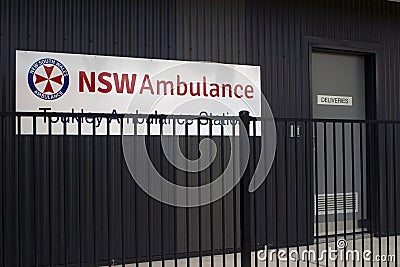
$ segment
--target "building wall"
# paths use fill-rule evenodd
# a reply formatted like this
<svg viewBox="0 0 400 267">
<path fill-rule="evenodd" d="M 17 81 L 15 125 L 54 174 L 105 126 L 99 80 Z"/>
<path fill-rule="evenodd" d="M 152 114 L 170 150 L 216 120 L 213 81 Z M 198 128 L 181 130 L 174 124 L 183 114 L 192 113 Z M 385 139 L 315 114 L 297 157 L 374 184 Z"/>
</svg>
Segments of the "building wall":
<svg viewBox="0 0 400 267">
<path fill-rule="evenodd" d="M 360 46 L 371 45 L 377 47 L 377 119 L 400 119 L 399 101 L 400 67 L 400 4 L 379 0 L 274 0 L 266 1 L 218 0 L 100 1 L 96 0 L 78 1 L 50 0 L 46 1 L 4 0 L 0 6 L 0 91 L 0 111 L 15 111 L 15 49 L 137 57 L 205 61 L 240 64 L 262 65 L 262 89 L 270 103 L 276 117 L 310 117 L 308 38 L 313 37 L 343 41 L 356 41 Z M 92 262 L 94 257 L 103 260 L 121 257 L 121 223 L 119 219 L 123 207 L 135 221 L 128 206 L 120 207 L 121 188 L 126 189 L 125 196 L 133 196 L 134 187 L 120 178 L 129 176 L 119 157 L 120 141 L 112 138 L 80 139 L 49 140 L 28 138 L 17 140 L 10 134 L 2 134 L 1 155 L 2 168 L 0 226 L 0 258 L 3 266 L 28 266 L 63 262 L 67 253 L 71 262 Z M 280 143 L 275 167 L 264 188 L 271 188 L 269 206 L 260 208 L 271 212 L 258 217 L 271 225 L 268 231 L 260 226 L 259 232 L 269 236 L 278 232 L 281 239 L 288 228 L 292 229 L 290 235 L 295 236 L 292 224 L 297 222 L 283 214 L 279 215 L 275 203 L 294 209 L 297 199 L 293 199 L 293 188 L 282 192 L 295 182 L 311 184 L 305 161 L 299 163 L 301 169 L 295 174 L 296 155 L 286 156 L 283 146 L 285 128 L 278 128 Z M 56 158 L 65 165 L 41 166 L 42 158 Z M 2 133 L 12 133 L 12 121 L 3 122 Z M 130 252 L 136 250 L 128 240 L 134 235 L 128 231 L 125 241 Z M 94 211 L 98 220 L 96 226 L 89 220 Z M 147 213 L 143 213 L 139 223 L 145 226 Z M 301 153 L 307 150 L 303 141 L 298 148 Z M 65 231 L 64 220 L 68 220 L 71 228 Z M 68 195 L 66 207 L 62 196 L 66 191 Z M 81 164 L 81 159 L 92 160 L 91 164 Z M 295 151 L 294 144 L 289 144 L 288 151 Z M 129 204 L 134 205 L 135 198 L 129 197 Z M 306 196 L 313 193 L 302 187 Z M 301 203 L 309 204 L 310 199 L 304 198 Z M 64 175 L 68 181 L 55 179 Z M 286 182 L 276 177 L 288 176 Z M 99 179 L 94 182 L 90 180 L 93 175 Z M 65 248 L 65 233 L 69 235 Z M 268 240 L 261 238 L 260 245 Z M 278 217 L 283 221 L 270 219 Z"/>
<path fill-rule="evenodd" d="M 269 100 L 276 116 L 283 117 L 291 116 L 296 117 L 309 115 L 309 99 L 307 58 L 303 52 L 308 49 L 304 41 L 306 36 L 314 36 L 342 40 L 350 40 L 377 44 L 379 48 L 379 60 L 378 67 L 380 80 L 378 102 L 381 108 L 379 118 L 394 119 L 400 114 L 398 106 L 399 96 L 398 86 L 400 79 L 398 74 L 400 57 L 399 41 L 399 4 L 382 0 L 317 0 L 251 1 L 229 0 L 213 1 L 209 0 L 181 1 L 57 1 L 9 1 L 1 3 L 1 86 L 3 91 L 0 102 L 1 110 L 14 110 L 15 106 L 14 90 L 15 54 L 16 49 L 138 57 L 208 61 L 229 63 L 261 65 L 263 91 Z"/>
</svg>

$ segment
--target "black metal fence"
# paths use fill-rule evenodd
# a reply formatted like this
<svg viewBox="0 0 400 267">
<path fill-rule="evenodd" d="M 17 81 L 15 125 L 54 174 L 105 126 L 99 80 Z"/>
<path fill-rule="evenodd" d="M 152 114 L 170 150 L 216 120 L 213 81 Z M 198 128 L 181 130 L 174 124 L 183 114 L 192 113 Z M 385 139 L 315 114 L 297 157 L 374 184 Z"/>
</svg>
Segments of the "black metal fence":
<svg viewBox="0 0 400 267">
<path fill-rule="evenodd" d="M 250 194 L 247 189 L 253 172 L 259 162 L 262 138 L 269 137 L 257 134 L 257 125 L 263 124 L 262 118 L 252 118 L 245 111 L 236 117 L 213 117 L 206 119 L 193 116 L 132 115 L 108 114 L 4 113 L 0 115 L 1 139 L 0 266 L 107 266 L 145 263 L 158 266 L 274 266 L 305 263 L 328 266 L 333 266 L 341 261 L 354 266 L 397 265 L 399 218 L 399 188 L 397 163 L 400 156 L 400 121 L 355 121 L 296 119 L 275 119 L 277 139 L 275 160 L 266 180 L 256 192 Z M 243 138 L 248 138 L 250 146 L 250 159 L 240 184 L 219 200 L 201 207 L 183 208 L 164 204 L 148 196 L 135 182 L 126 163 L 122 147 L 124 133 L 135 138 L 143 136 L 151 163 L 166 180 L 184 186 L 196 186 L 210 183 L 223 174 L 228 162 L 241 148 Z M 165 137 L 167 147 L 177 140 L 182 153 L 189 159 L 200 158 L 199 144 L 203 139 L 211 138 L 218 149 L 213 162 L 207 169 L 196 173 L 183 171 L 171 164 L 163 152 L 161 136 Z M 150 165 L 141 160 L 143 156 L 134 154 L 134 166 L 145 174 Z M 237 127 L 239 120 L 243 122 L 250 137 Z M 329 257 L 333 249 L 338 257 Z M 232 161 L 239 165 L 239 158 Z"/>
</svg>

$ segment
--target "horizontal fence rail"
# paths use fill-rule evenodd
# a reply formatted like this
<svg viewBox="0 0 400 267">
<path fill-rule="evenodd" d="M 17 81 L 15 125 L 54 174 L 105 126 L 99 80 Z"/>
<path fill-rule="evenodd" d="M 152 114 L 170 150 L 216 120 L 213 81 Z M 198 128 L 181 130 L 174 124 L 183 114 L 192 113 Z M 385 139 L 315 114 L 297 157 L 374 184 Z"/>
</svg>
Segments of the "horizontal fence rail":
<svg viewBox="0 0 400 267">
<path fill-rule="evenodd" d="M 252 117 L 246 111 L 231 117 L 221 116 L 203 117 L 182 115 L 110 114 L 2 112 L 0 116 L 1 175 L 0 188 L 0 266 L 139 266 L 215 266 L 268 266 L 312 264 L 319 266 L 340 266 L 344 263 L 355 266 L 398 266 L 399 197 L 400 187 L 398 168 L 400 153 L 400 122 L 396 121 L 275 118 L 276 142 L 275 158 L 267 177 L 261 186 L 251 194 L 248 190 L 250 181 L 258 166 L 265 167 L 262 161 L 263 140 L 269 138 L 264 131 L 265 119 Z M 205 186 L 223 177 L 222 187 L 210 187 L 209 191 L 195 196 L 199 202 L 221 190 L 221 197 L 206 205 L 189 207 L 178 207 L 161 202 L 147 194 L 147 189 L 132 177 L 137 175 L 150 181 L 147 186 L 156 186 L 152 169 L 171 183 L 187 188 Z M 246 142 L 249 147 L 249 157 L 243 166 Z M 201 167 L 201 157 L 212 160 L 209 165 Z M 180 153 L 187 160 L 178 166 Z M 145 153 L 139 149 L 140 142 L 144 142 Z M 185 194 L 188 203 L 193 200 L 191 194 Z M 191 166 L 198 167 L 197 171 L 190 171 Z M 235 182 L 232 177 L 243 178 Z M 226 195 L 222 192 L 232 187 Z M 227 173 L 231 163 L 233 168 Z"/>
</svg>

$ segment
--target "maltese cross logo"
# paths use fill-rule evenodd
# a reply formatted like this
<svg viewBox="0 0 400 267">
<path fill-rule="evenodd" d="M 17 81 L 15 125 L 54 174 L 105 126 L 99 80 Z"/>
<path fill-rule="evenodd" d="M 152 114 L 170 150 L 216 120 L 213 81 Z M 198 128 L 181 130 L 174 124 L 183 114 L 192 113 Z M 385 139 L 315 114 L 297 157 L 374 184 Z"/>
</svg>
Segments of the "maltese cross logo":
<svg viewBox="0 0 400 267">
<path fill-rule="evenodd" d="M 31 90 L 36 96 L 44 100 L 54 100 L 64 95 L 68 87 L 69 83 L 69 75 L 67 70 L 63 64 L 57 60 L 49 58 L 45 58 L 37 61 L 33 64 L 29 70 L 28 77 L 28 83 Z"/>
<path fill-rule="evenodd" d="M 39 74 L 35 73 L 35 79 L 36 77 L 35 84 L 36 85 L 40 84 L 38 83 L 46 82 L 46 84 L 43 93 L 49 93 L 54 94 L 54 92 L 53 87 L 51 82 L 55 83 L 57 85 L 63 86 L 62 79 L 62 75 L 52 76 L 53 71 L 55 66 L 49 66 L 43 65 L 44 70 L 45 70 L 47 78 Z"/>
</svg>

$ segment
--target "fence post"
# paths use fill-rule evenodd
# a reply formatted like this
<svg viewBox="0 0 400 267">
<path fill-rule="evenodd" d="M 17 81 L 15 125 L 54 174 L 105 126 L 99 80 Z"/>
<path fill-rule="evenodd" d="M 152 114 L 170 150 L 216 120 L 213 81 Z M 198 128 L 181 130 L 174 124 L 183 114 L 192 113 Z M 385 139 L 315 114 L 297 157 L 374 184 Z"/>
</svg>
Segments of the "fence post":
<svg viewBox="0 0 400 267">
<path fill-rule="evenodd" d="M 250 182 L 250 171 L 247 160 L 245 161 L 241 160 L 241 164 L 245 164 L 248 166 L 241 166 L 241 168 L 245 167 L 245 171 L 241 179 L 240 184 L 240 231 L 241 253 L 241 267 L 251 267 L 251 236 L 250 213 L 250 193 L 248 189 Z M 248 111 L 240 111 L 239 116 L 242 122 L 244 127 L 240 127 L 239 137 L 240 139 L 240 148 L 246 145 L 246 142 L 248 142 L 250 119 L 251 120 L 250 116 Z M 239 154 L 242 156 L 242 153 Z"/>
</svg>

